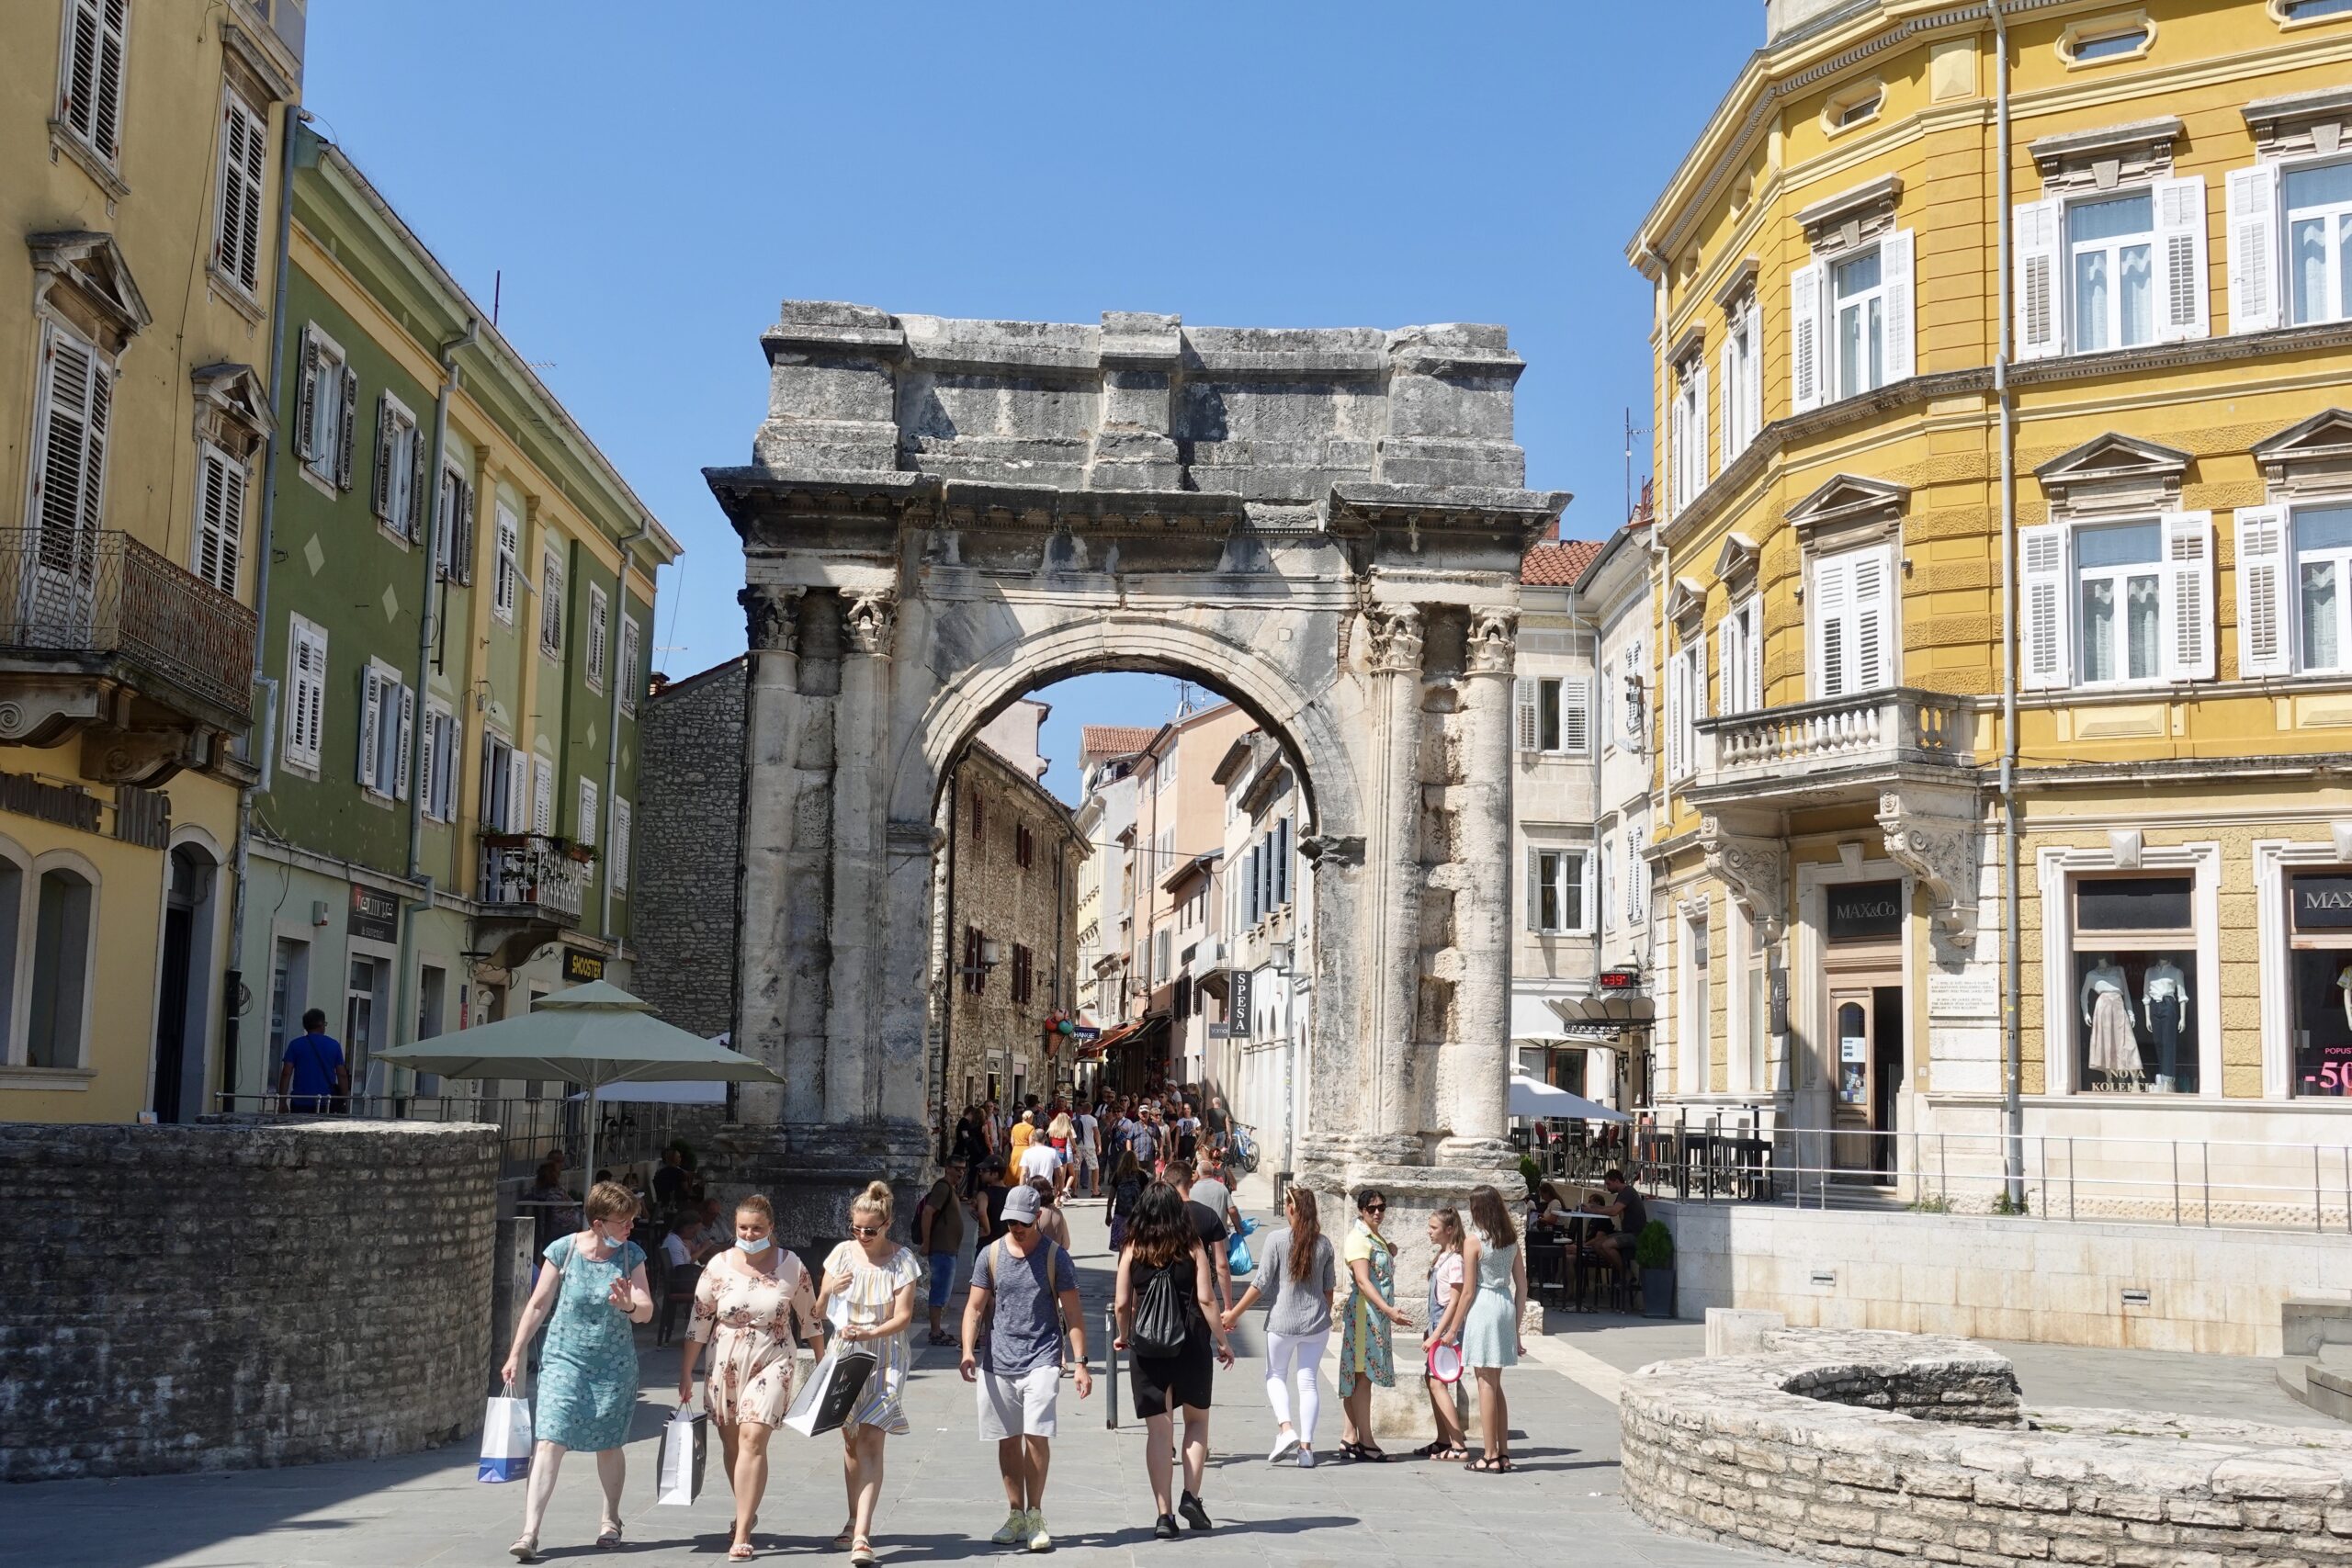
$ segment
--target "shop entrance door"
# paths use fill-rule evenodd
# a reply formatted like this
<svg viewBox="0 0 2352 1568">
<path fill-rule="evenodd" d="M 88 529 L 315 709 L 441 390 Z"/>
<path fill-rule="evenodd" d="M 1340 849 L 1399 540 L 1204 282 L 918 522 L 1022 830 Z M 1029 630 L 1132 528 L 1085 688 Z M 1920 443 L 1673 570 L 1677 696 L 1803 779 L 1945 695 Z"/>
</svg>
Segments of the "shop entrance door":
<svg viewBox="0 0 2352 1568">
<path fill-rule="evenodd" d="M 1896 1165 L 1894 1154 L 1899 1098 L 1904 1077 L 1904 991 L 1898 977 L 1879 976 L 1839 976 L 1832 978 L 1829 993 L 1833 1098 L 1832 1163 L 1839 1169 L 1891 1179 Z"/>
</svg>

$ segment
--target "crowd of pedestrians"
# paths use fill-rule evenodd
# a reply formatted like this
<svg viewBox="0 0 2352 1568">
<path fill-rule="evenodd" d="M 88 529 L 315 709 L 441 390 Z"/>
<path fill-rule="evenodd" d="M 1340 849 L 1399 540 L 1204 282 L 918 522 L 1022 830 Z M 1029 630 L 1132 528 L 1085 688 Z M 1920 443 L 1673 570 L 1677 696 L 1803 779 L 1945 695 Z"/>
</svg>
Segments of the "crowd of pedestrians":
<svg viewBox="0 0 2352 1568">
<path fill-rule="evenodd" d="M 669 1214 L 661 1246 L 671 1270 L 695 1279 L 677 1388 L 681 1406 L 692 1404 L 697 1371 L 735 1503 L 729 1560 L 751 1559 L 773 1435 L 792 1404 L 798 1352 L 854 1344 L 876 1360 L 842 1427 L 845 1521 L 834 1540 L 856 1568 L 870 1564 L 887 1438 L 910 1430 L 902 1402 L 920 1290 L 932 1347 L 956 1347 L 961 1376 L 975 1388 L 978 1437 L 994 1444 L 1008 1511 L 992 1541 L 1037 1552 L 1053 1548 L 1045 1503 L 1063 1382 L 1087 1400 L 1094 1387 L 1066 1203 L 1102 1201 L 1116 1258 L 1114 1349 L 1127 1356 L 1130 1400 L 1148 1428 L 1144 1465 L 1160 1540 L 1213 1529 L 1204 1496 L 1215 1372 L 1234 1363 L 1233 1336 L 1247 1313 L 1264 1306 L 1265 1396 L 1275 1424 L 1269 1461 L 1315 1468 L 1324 1357 L 1336 1334 L 1343 1460 L 1385 1462 L 1371 1424 L 1373 1391 L 1396 1383 L 1396 1330 L 1418 1327 L 1399 1303 L 1385 1194 L 1367 1188 L 1350 1195 L 1355 1219 L 1337 1240 L 1326 1231 L 1317 1194 L 1294 1185 L 1283 1194 L 1283 1227 L 1263 1239 L 1237 1294 L 1231 1250 L 1246 1228 L 1224 1168 L 1232 1125 L 1220 1106 L 1169 1093 L 1113 1101 L 969 1107 L 951 1133 L 948 1159 L 910 1218 L 911 1247 L 895 1240 L 892 1190 L 877 1180 L 853 1201 L 850 1231 L 814 1274 L 775 1239 L 776 1218 L 766 1198 L 748 1195 L 732 1211 L 731 1240 L 678 1159 L 665 1158 L 647 1192 L 599 1180 L 568 1218 L 579 1227 L 550 1238 L 503 1371 L 514 1382 L 542 1326 L 535 1448 L 515 1558 L 532 1562 L 560 1462 L 574 1449 L 594 1454 L 605 1508 L 596 1544 L 620 1544 L 623 1451 L 638 1389 L 634 1329 L 656 1311 L 633 1228 L 658 1202 Z M 1516 1364 L 1528 1284 L 1517 1225 L 1500 1192 L 1484 1185 L 1428 1222 L 1433 1257 L 1419 1351 L 1439 1436 L 1417 1453 L 1492 1474 L 1511 1470 L 1503 1371 Z M 1455 1413 L 1454 1384 L 1474 1378 L 1479 1427 L 1475 1445 Z M 946 1321 L 967 1231 L 974 1246 L 968 1290 L 955 1327 Z"/>
</svg>

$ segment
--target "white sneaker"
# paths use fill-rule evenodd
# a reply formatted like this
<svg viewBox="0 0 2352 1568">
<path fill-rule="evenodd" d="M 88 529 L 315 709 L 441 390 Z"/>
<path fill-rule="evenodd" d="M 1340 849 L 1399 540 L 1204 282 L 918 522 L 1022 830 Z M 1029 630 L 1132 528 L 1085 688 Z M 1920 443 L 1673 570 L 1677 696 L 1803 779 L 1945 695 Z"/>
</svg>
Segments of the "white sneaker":
<svg viewBox="0 0 2352 1568">
<path fill-rule="evenodd" d="M 1014 1509 L 1010 1514 L 1006 1521 L 990 1539 L 993 1544 L 1011 1545 L 1027 1541 L 1031 1536 L 1030 1515 L 1026 1510 Z"/>
<path fill-rule="evenodd" d="M 1268 1457 L 1270 1463 L 1277 1463 L 1299 1447 L 1299 1440 L 1295 1430 L 1286 1429 L 1279 1433 Z"/>
<path fill-rule="evenodd" d="M 1027 1549 L 1033 1552 L 1045 1552 L 1052 1550 L 1054 1544 L 1041 1509 L 1032 1511 L 1027 1517 L 1032 1533 L 1027 1538 Z"/>
<path fill-rule="evenodd" d="M 1315 1467 L 1315 1456 L 1311 1448 L 1301 1447 L 1298 1452 L 1296 1462 L 1298 1469 L 1311 1469 Z"/>
</svg>

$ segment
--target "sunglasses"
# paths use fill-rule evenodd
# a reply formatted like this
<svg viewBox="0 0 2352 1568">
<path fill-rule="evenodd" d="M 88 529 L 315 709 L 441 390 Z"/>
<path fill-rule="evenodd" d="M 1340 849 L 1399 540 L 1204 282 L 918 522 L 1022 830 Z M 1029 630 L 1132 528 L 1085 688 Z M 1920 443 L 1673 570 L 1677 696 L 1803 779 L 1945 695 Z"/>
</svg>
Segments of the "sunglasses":
<svg viewBox="0 0 2352 1568">
<path fill-rule="evenodd" d="M 871 1238 L 884 1234 L 884 1227 L 854 1224 L 850 1227 L 854 1235 L 863 1238 Z"/>
<path fill-rule="evenodd" d="M 1387 1206 L 1385 1202 L 1363 1204 L 1362 1212 L 1372 1214 L 1385 1214 Z"/>
</svg>

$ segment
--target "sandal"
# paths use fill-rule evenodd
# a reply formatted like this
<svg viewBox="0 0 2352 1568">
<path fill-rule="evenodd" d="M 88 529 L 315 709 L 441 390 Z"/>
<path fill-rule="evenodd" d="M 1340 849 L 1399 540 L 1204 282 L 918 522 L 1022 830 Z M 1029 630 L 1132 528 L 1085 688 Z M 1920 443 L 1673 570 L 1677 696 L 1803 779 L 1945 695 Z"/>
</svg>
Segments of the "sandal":
<svg viewBox="0 0 2352 1568">
<path fill-rule="evenodd" d="M 526 1534 L 518 1538 L 509 1548 L 510 1554 L 519 1562 L 529 1562 L 536 1561 L 537 1556 L 537 1538 L 534 1535 Z"/>
<path fill-rule="evenodd" d="M 855 1538 L 854 1521 L 845 1524 L 832 1539 L 832 1543 L 837 1546 L 845 1547 L 852 1545 Z"/>
<path fill-rule="evenodd" d="M 1370 1444 L 1358 1444 L 1360 1460 L 1370 1462 L 1386 1462 L 1391 1457 L 1383 1450 Z"/>
<path fill-rule="evenodd" d="M 943 1331 L 937 1331 L 930 1334 L 928 1337 L 928 1344 L 933 1347 L 945 1347 L 954 1346 L 959 1343 L 956 1337 Z"/>
<path fill-rule="evenodd" d="M 1514 1468 L 1508 1455 L 1482 1455 L 1464 1466 L 1468 1471 L 1482 1473 L 1510 1473 Z"/>
<path fill-rule="evenodd" d="M 1414 1451 L 1417 1457 L 1435 1461 L 1459 1462 L 1470 1459 L 1470 1450 L 1461 1445 L 1446 1443 L 1443 1439 L 1438 1439 Z"/>
<path fill-rule="evenodd" d="M 619 1521 L 607 1521 L 602 1527 L 594 1543 L 599 1550 L 612 1550 L 621 1544 L 623 1529 Z"/>
<path fill-rule="evenodd" d="M 850 1561 L 852 1568 L 873 1568 L 877 1560 L 868 1541 L 863 1537 L 857 1539 L 852 1548 Z"/>
<path fill-rule="evenodd" d="M 731 1544 L 728 1554 L 729 1561 L 750 1561 L 755 1556 L 755 1550 L 750 1541 L 741 1541 Z"/>
</svg>

